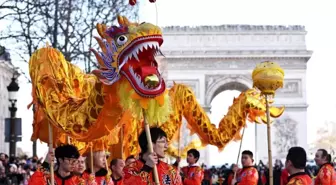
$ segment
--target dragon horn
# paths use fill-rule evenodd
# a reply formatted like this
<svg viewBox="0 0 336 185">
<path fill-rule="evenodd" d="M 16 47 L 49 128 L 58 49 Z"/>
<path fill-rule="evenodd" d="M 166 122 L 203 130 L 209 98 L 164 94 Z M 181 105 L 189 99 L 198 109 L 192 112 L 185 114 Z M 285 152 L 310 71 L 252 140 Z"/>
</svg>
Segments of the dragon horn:
<svg viewBox="0 0 336 185">
<path fill-rule="evenodd" d="M 117 16 L 118 22 L 121 26 L 126 26 L 130 25 L 130 23 L 126 17 L 124 16 L 117 15 L 119 16 Z"/>
<path fill-rule="evenodd" d="M 100 36 L 100 37 L 105 38 L 106 26 L 107 25 L 101 24 L 98 23 L 96 26 L 96 28 Z"/>
</svg>

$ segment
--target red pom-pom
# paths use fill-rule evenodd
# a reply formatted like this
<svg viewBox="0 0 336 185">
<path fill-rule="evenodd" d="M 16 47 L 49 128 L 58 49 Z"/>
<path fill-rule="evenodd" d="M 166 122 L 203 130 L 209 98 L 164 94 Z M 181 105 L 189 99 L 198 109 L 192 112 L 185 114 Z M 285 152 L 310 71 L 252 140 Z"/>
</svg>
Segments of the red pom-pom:
<svg viewBox="0 0 336 185">
<path fill-rule="evenodd" d="M 157 1 L 155 0 L 148 0 L 152 3 L 155 3 Z"/>
<path fill-rule="evenodd" d="M 133 6 L 136 4 L 136 0 L 129 0 L 129 4 Z"/>
</svg>

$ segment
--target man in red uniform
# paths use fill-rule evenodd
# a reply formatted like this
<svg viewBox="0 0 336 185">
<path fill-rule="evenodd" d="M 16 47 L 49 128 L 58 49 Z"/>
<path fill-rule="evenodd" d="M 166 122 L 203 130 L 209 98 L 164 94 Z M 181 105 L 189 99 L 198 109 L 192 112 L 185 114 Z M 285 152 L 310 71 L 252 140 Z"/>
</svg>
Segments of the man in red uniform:
<svg viewBox="0 0 336 185">
<path fill-rule="evenodd" d="M 89 174 L 91 174 L 92 177 L 94 173 L 94 178 L 96 183 L 99 185 L 104 184 L 104 185 L 108 185 L 113 184 L 112 180 L 109 174 L 108 173 L 108 169 L 106 169 L 107 165 L 106 160 L 106 154 L 104 150 L 99 148 L 101 147 L 96 143 L 97 144 L 94 148 L 95 151 L 93 153 L 93 171 L 89 168 L 83 173 L 85 173 L 84 176 L 91 178 Z M 89 153 L 87 158 L 90 164 L 91 154 Z M 90 178 L 89 180 L 92 184 L 92 180 Z"/>
<path fill-rule="evenodd" d="M 81 182 L 79 177 L 72 174 L 73 171 L 78 162 L 78 159 L 80 155 L 76 147 L 72 145 L 64 145 L 57 147 L 55 150 L 55 156 L 57 161 L 57 165 L 58 167 L 55 172 L 54 174 L 54 178 L 55 184 L 64 185 L 77 185 L 81 183 Z M 30 179 L 28 183 L 30 185 L 45 185 L 50 184 L 50 177 L 46 174 L 44 169 L 43 169 L 36 171 Z M 53 164 L 52 159 L 50 163 L 48 164 Z M 53 154 L 50 155 L 53 156 Z"/>
<path fill-rule="evenodd" d="M 74 169 L 73 173 L 78 176 L 82 176 L 85 170 L 86 170 L 86 166 L 85 161 L 86 158 L 82 156 L 81 156 L 78 158 L 78 162 Z"/>
<path fill-rule="evenodd" d="M 184 179 L 183 180 L 183 185 L 201 185 L 204 175 L 203 169 L 198 165 L 197 166 L 198 159 L 199 161 L 200 153 L 195 149 L 190 149 L 187 153 L 187 160 L 188 166 L 182 168 L 181 170 L 183 174 Z"/>
<path fill-rule="evenodd" d="M 289 173 L 290 174 L 287 185 L 311 185 L 312 181 L 308 174 L 305 173 L 305 169 L 307 158 L 307 157 L 306 153 L 304 149 L 300 147 L 293 147 L 289 149 L 288 154 L 286 158 L 285 167 Z"/>
<path fill-rule="evenodd" d="M 123 185 L 123 180 L 124 174 L 123 170 L 125 166 L 125 162 L 121 159 L 113 159 L 110 164 L 110 165 L 112 172 L 112 178 L 114 185 Z"/>
<path fill-rule="evenodd" d="M 233 169 L 233 172 L 236 173 L 236 178 L 233 178 L 231 184 L 232 185 L 258 185 L 259 175 L 257 170 L 253 165 L 254 160 L 253 159 L 253 154 L 251 151 L 247 150 L 246 150 L 242 152 L 241 162 L 243 167 L 242 169 L 238 170 L 238 168 L 236 165 Z"/>
<path fill-rule="evenodd" d="M 127 166 L 132 163 L 136 161 L 136 159 L 132 154 L 131 156 L 127 157 L 125 161 L 125 165 Z"/>
<path fill-rule="evenodd" d="M 286 185 L 288 182 L 288 177 L 290 176 L 287 170 L 288 169 L 283 169 L 281 173 L 280 185 Z"/>
<path fill-rule="evenodd" d="M 159 159 L 163 159 L 165 156 L 165 152 L 168 148 L 167 137 L 166 133 L 160 128 L 154 127 L 150 129 L 152 144 L 153 142 L 153 148 L 154 152 L 152 153 L 149 152 L 147 140 L 145 130 L 140 135 L 138 141 L 141 149 L 141 153 L 139 159 L 125 167 L 124 170 L 125 174 L 124 179 L 124 185 L 143 185 L 154 184 L 153 168 L 155 164 L 158 170 L 158 174 L 160 185 L 182 185 L 181 178 L 176 169 L 172 166 L 162 161 L 159 161 Z"/>
<path fill-rule="evenodd" d="M 331 163 L 331 155 L 324 149 L 320 149 L 316 152 L 315 157 L 315 161 L 316 163 L 320 168 L 316 177 L 315 181 L 315 185 L 336 185 L 336 174 L 332 164 Z"/>
</svg>

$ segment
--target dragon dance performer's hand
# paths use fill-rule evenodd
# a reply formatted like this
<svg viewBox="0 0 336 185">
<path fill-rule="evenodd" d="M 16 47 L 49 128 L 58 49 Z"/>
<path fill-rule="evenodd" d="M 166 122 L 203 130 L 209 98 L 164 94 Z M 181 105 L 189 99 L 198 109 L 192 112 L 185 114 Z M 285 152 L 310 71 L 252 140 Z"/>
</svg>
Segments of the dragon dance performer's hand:
<svg viewBox="0 0 336 185">
<path fill-rule="evenodd" d="M 231 185 L 235 185 L 237 182 L 236 178 L 232 179 Z"/>
<path fill-rule="evenodd" d="M 176 159 L 176 163 L 178 163 L 178 165 L 181 161 L 181 157 L 177 157 Z"/>
<path fill-rule="evenodd" d="M 149 154 L 146 160 L 146 165 L 152 168 L 157 164 L 158 164 L 158 157 L 156 153 L 152 153 L 150 154 Z"/>
<path fill-rule="evenodd" d="M 47 162 L 50 164 L 54 164 L 55 160 L 55 158 L 54 149 L 49 149 L 48 153 L 46 157 Z"/>
<path fill-rule="evenodd" d="M 232 169 L 234 173 L 237 173 L 239 169 L 237 164 L 234 164 L 234 165 Z"/>
</svg>

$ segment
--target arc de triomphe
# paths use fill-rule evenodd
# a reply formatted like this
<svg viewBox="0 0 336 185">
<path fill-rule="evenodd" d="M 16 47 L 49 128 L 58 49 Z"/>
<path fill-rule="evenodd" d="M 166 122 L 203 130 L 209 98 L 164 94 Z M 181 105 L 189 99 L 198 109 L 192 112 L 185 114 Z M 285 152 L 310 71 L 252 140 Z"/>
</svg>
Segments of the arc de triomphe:
<svg viewBox="0 0 336 185">
<path fill-rule="evenodd" d="M 273 157 L 284 157 L 287 151 L 290 146 L 298 145 L 307 149 L 307 123 L 306 116 L 307 112 L 306 89 L 306 71 L 307 63 L 313 53 L 307 50 L 306 46 L 305 37 L 307 33 L 303 26 L 276 26 L 228 25 L 221 26 L 181 27 L 163 27 L 164 39 L 162 50 L 165 56 L 163 63 L 166 69 L 166 77 L 169 88 L 172 85 L 173 81 L 186 84 L 192 87 L 197 97 L 199 102 L 210 115 L 210 102 L 219 93 L 226 90 L 236 90 L 243 91 L 252 87 L 251 73 L 257 63 L 268 60 L 278 62 L 285 70 L 285 81 L 284 88 L 278 91 L 275 98 L 277 105 L 284 105 L 286 108 L 284 115 L 276 121 L 273 127 Z M 258 144 L 257 159 L 267 159 L 266 125 L 261 125 L 256 127 L 257 138 L 254 138 Z M 206 149 L 202 154 L 201 162 L 209 163 L 209 154 Z"/>
</svg>

